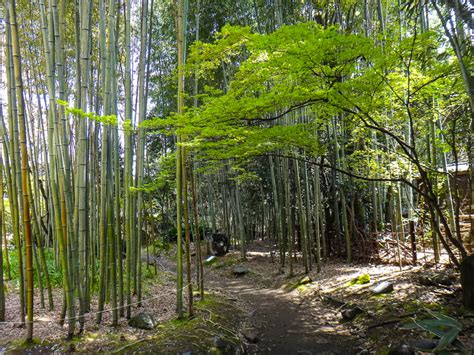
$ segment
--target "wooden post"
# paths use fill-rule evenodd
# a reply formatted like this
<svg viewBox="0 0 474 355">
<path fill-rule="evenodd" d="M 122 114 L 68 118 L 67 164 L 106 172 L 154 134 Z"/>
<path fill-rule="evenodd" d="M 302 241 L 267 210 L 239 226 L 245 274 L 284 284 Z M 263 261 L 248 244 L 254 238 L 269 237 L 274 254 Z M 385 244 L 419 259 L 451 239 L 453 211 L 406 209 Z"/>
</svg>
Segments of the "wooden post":
<svg viewBox="0 0 474 355">
<path fill-rule="evenodd" d="M 416 241 L 416 239 L 414 221 L 410 220 L 409 223 L 409 231 L 411 243 L 412 255 L 412 259 L 413 265 L 416 265 L 417 261 Z"/>
</svg>

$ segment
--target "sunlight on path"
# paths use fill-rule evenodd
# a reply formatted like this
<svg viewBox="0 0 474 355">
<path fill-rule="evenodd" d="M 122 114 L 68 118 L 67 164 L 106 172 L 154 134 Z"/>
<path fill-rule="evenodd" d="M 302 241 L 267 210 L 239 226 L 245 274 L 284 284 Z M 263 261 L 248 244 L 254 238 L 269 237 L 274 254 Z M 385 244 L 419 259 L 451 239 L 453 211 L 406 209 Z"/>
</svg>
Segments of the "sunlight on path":
<svg viewBox="0 0 474 355">
<path fill-rule="evenodd" d="M 298 298 L 280 289 L 275 289 L 258 286 L 249 276 L 231 279 L 212 281 L 209 286 L 219 287 L 246 302 L 250 309 L 250 317 L 248 326 L 252 327 L 258 331 L 260 340 L 250 352 L 254 353 L 289 354 L 348 354 L 354 353 L 355 342 L 350 335 L 338 321 L 331 316 L 328 311 L 322 308 L 315 309 L 313 305 L 298 303 Z M 321 313 L 321 318 L 313 314 L 316 309 Z M 224 280 L 226 285 L 221 285 Z M 317 306 L 321 307 L 319 301 Z"/>
</svg>

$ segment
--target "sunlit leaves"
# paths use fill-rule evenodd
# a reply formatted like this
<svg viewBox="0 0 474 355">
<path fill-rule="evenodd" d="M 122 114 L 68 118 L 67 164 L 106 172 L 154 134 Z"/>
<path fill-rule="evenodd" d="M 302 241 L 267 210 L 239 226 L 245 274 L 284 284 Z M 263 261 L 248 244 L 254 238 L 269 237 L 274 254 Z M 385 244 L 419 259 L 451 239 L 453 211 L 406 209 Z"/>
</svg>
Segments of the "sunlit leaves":
<svg viewBox="0 0 474 355">
<path fill-rule="evenodd" d="M 68 106 L 70 105 L 65 101 L 57 99 L 57 103 L 65 108 L 66 112 L 74 116 L 86 119 L 107 125 L 116 126 L 117 124 L 117 117 L 114 115 L 98 115 L 92 112 L 85 112 L 81 109 Z"/>
<path fill-rule="evenodd" d="M 226 25 L 222 29 L 216 36 L 216 42 L 213 44 L 205 43 L 198 41 L 194 42 L 188 60 L 188 73 L 193 76 L 197 70 L 198 75 L 203 76 L 209 75 L 209 73 L 221 67 L 222 63 L 229 63 L 244 51 L 246 43 L 254 36 L 250 32 L 250 28 L 246 27 L 237 27 Z"/>
<path fill-rule="evenodd" d="M 206 82 L 206 90 L 199 98 L 202 104 L 199 109 L 190 109 L 183 115 L 173 117 L 173 122 L 162 121 L 163 126 L 174 123 L 177 132 L 188 138 L 186 145 L 201 157 L 216 160 L 228 159 L 243 161 L 259 155 L 292 147 L 300 148 L 308 155 L 316 156 L 323 153 L 321 141 L 314 133 L 316 127 L 324 126 L 336 115 L 342 115 L 351 138 L 346 149 L 349 167 L 367 176 L 386 177 L 405 176 L 414 170 L 409 156 L 399 143 L 413 138 L 417 140 L 427 134 L 427 122 L 436 122 L 454 102 L 462 102 L 463 94 L 452 95 L 460 81 L 449 55 L 436 32 L 415 34 L 402 40 L 386 38 L 383 49 L 366 37 L 341 32 L 337 27 L 323 28 L 313 22 L 283 27 L 268 35 L 254 34 L 247 28 L 225 26 L 213 44 L 197 43 L 192 47 L 188 71 L 191 75 L 197 71 Z M 390 139 L 378 147 L 370 130 L 390 133 Z M 212 84 L 216 73 L 225 70 L 228 85 L 223 91 L 219 80 Z M 421 154 L 425 148 L 422 140 L 418 147 L 408 147 Z M 450 148 L 439 139 L 439 144 L 445 152 Z"/>
</svg>

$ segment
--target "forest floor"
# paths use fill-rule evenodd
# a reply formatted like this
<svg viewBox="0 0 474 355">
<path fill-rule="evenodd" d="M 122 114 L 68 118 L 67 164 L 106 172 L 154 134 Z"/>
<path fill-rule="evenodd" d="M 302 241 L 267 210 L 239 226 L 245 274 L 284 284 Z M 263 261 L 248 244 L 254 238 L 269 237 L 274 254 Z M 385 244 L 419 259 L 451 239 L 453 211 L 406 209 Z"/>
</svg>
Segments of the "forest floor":
<svg viewBox="0 0 474 355">
<path fill-rule="evenodd" d="M 249 353 L 288 354 L 385 354 L 404 345 L 417 349 L 436 346 L 437 341 L 428 334 L 415 329 L 403 329 L 404 325 L 413 324 L 413 320 L 432 318 L 431 311 L 440 312 L 456 319 L 462 324 L 463 330 L 458 338 L 467 350 L 474 351 L 474 313 L 463 310 L 458 274 L 448 265 L 440 265 L 436 268 L 424 268 L 420 266 L 398 266 L 383 264 L 358 264 L 348 265 L 342 262 L 330 262 L 323 266 L 321 272 L 314 270 L 305 275 L 300 258 L 294 266 L 294 276 L 288 277 L 288 267 L 281 271 L 276 255 L 263 244 L 256 244 L 249 248 L 247 261 L 241 263 L 238 251 L 228 254 L 213 266 L 216 271 L 208 282 L 211 287 L 224 290 L 234 297 L 244 301 L 248 310 L 243 328 L 250 328 L 257 338 L 255 345 L 248 342 L 246 348 Z M 388 281 L 394 284 L 394 290 L 388 294 L 374 295 L 372 289 L 376 283 Z M 245 276 L 235 277 L 232 271 L 236 264 L 249 270 Z M 370 281 L 364 284 L 350 283 L 362 275 L 369 275 Z M 343 317 L 356 309 L 355 316 Z"/>
<path fill-rule="evenodd" d="M 175 285 L 176 269 L 172 254 L 148 257 L 148 264 L 157 265 L 158 275 L 154 275 L 154 268 L 144 268 L 144 307 L 134 307 L 132 314 L 144 311 L 155 316 L 159 324 L 154 330 L 140 330 L 130 327 L 124 318 L 116 328 L 110 326 L 110 312 L 104 313 L 103 325 L 96 325 L 94 313 L 87 317 L 85 333 L 71 341 L 65 341 L 66 328 L 57 324 L 57 312 L 41 310 L 38 303 L 35 318 L 35 331 L 36 343 L 27 347 L 20 345 L 25 330 L 14 324 L 18 317 L 15 305 L 18 297 L 13 291 L 7 295 L 8 323 L 0 324 L 0 352 L 97 352 L 195 354 L 200 353 L 301 354 L 385 354 L 402 344 L 431 346 L 437 344 L 428 334 L 418 330 L 402 329 L 402 325 L 412 320 L 430 317 L 429 311 L 438 311 L 453 317 L 462 324 L 463 330 L 458 338 L 466 349 L 474 349 L 474 314 L 462 309 L 458 274 L 445 265 L 430 269 L 419 267 L 405 266 L 401 269 L 397 266 L 382 264 L 360 264 L 348 265 L 342 262 L 328 262 L 319 273 L 314 270 L 305 275 L 300 258 L 294 265 L 294 275 L 290 277 L 288 267 L 281 269 L 276 255 L 265 243 L 256 243 L 249 247 L 246 261 L 241 261 L 239 251 L 233 251 L 205 267 L 206 296 L 203 302 L 195 294 L 195 317 L 191 320 L 176 321 L 175 316 Z M 371 288 L 380 281 L 393 282 L 394 290 L 386 295 L 373 295 Z M 370 281 L 364 284 L 350 283 L 360 275 L 370 275 Z M 55 290 L 56 305 L 61 303 L 61 290 Z M 245 275 L 236 276 L 235 271 Z"/>
</svg>

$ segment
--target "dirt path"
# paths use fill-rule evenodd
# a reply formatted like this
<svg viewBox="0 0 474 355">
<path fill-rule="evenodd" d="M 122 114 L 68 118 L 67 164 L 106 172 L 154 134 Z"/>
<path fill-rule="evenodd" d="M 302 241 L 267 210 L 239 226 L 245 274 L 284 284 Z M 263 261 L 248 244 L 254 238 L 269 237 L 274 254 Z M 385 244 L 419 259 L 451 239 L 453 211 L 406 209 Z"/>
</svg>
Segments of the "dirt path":
<svg viewBox="0 0 474 355">
<path fill-rule="evenodd" d="M 225 287 L 226 291 L 247 303 L 250 309 L 249 326 L 254 328 L 259 340 L 255 345 L 249 349 L 251 353 L 285 354 L 348 354 L 357 353 L 354 349 L 356 345 L 355 341 L 348 335 L 342 335 L 331 333 L 337 330 L 326 324 L 320 324 L 321 319 L 313 317 L 313 309 L 303 303 L 296 303 L 285 291 L 265 287 L 261 288 L 256 288 L 251 279 L 245 276 L 232 279 L 226 279 L 221 281 L 215 280 L 209 282 L 209 287 Z"/>
<path fill-rule="evenodd" d="M 343 354 L 376 353 L 380 350 L 391 349 L 421 336 L 419 334 L 407 332 L 397 326 L 368 328 L 368 324 L 382 324 L 384 320 L 391 319 L 400 313 L 413 312 L 414 302 L 438 302 L 431 291 L 425 286 L 416 285 L 416 269 L 407 268 L 401 271 L 396 266 L 384 265 L 348 265 L 344 263 L 334 263 L 326 264 L 320 274 L 313 270 L 308 276 L 313 280 L 301 290 L 292 288 L 305 276 L 300 260 L 294 265 L 296 276 L 289 278 L 287 268 L 281 273 L 269 247 L 256 245 L 250 250 L 246 261 L 241 263 L 239 253 L 235 250 L 206 267 L 205 284 L 207 290 L 235 302 L 239 309 L 243 309 L 246 315 L 241 332 L 247 339 L 246 353 L 253 354 Z M 390 280 L 395 283 L 395 291 L 383 299 L 371 297 L 370 287 L 383 280 Z M 334 301 L 348 305 L 356 305 L 362 308 L 364 314 L 352 321 L 343 322 L 340 307 Z M 350 281 L 362 274 L 369 274 L 372 281 L 367 285 L 347 286 Z M 175 263 L 163 257 L 156 261 L 161 268 L 175 274 Z M 236 265 L 248 269 L 248 273 L 239 277 L 234 276 L 233 269 Z M 254 342 L 249 338 L 249 334 L 257 337 L 258 341 Z M 323 302 L 322 298 L 332 300 L 331 304 Z"/>
<path fill-rule="evenodd" d="M 244 327 L 248 333 L 257 336 L 258 341 L 249 344 L 247 348 L 248 353 L 255 354 L 357 354 L 357 341 L 340 321 L 340 316 L 333 308 L 325 306 L 318 298 L 311 302 L 299 298 L 297 291 L 291 292 L 286 291 L 274 285 L 268 285 L 259 272 L 253 272 L 258 268 L 264 266 L 269 275 L 273 272 L 271 263 L 266 259 L 244 264 L 251 272 L 245 276 L 235 277 L 232 273 L 232 263 L 218 267 L 206 267 L 206 289 L 223 294 L 223 296 L 241 303 L 243 308 L 247 310 L 248 316 Z M 163 269 L 175 274 L 175 264 L 164 256 L 152 260 Z M 234 256 L 228 255 L 220 259 L 222 264 Z"/>
<path fill-rule="evenodd" d="M 206 283 L 210 290 L 223 292 L 229 298 L 241 301 L 248 314 L 248 318 L 244 326 L 250 334 L 258 338 L 257 342 L 249 344 L 247 349 L 248 353 L 259 354 L 357 354 L 358 341 L 340 321 L 341 318 L 339 312 L 321 302 L 316 296 L 312 298 L 307 295 L 303 298 L 296 289 L 290 292 L 281 287 L 283 282 L 295 282 L 281 276 L 277 276 L 276 269 L 268 257 L 252 258 L 241 266 L 248 268 L 249 274 L 237 277 L 233 275 L 233 265 L 228 258 L 233 256 L 226 256 L 228 265 L 222 260 L 223 265 L 213 268 L 208 268 L 208 276 Z"/>
</svg>

